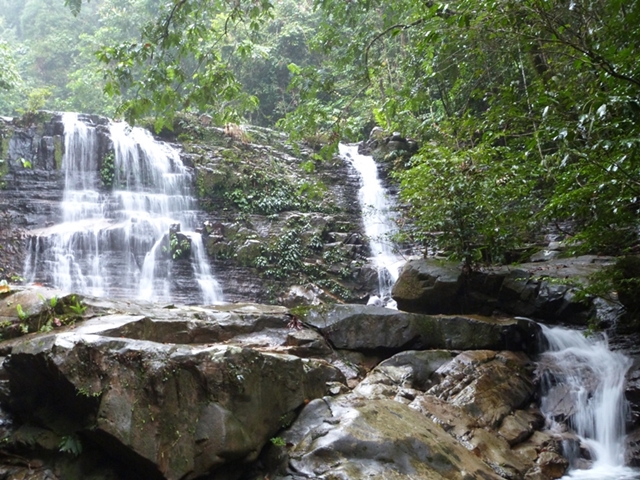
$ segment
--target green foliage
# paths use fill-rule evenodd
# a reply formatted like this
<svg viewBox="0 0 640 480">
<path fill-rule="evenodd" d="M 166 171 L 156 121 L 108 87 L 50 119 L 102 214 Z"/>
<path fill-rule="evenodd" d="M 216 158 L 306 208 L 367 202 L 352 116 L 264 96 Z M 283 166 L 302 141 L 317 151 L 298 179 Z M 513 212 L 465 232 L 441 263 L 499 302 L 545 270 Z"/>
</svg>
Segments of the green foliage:
<svg viewBox="0 0 640 480">
<path fill-rule="evenodd" d="M 415 136 L 423 146 L 420 156 L 407 165 L 405 159 L 395 159 L 403 190 L 419 226 L 418 236 L 438 245 L 470 262 L 483 258 L 499 261 L 501 250 L 526 239 L 540 223 L 569 222 L 582 251 L 617 252 L 638 241 L 640 154 L 639 145 L 640 105 L 640 67 L 636 61 L 640 42 L 640 9 L 639 2 L 575 1 L 570 9 L 562 2 L 463 0 L 449 4 L 403 0 L 392 5 L 382 1 L 354 2 L 324 0 L 315 2 L 325 15 L 313 44 L 326 55 L 324 69 L 293 67 L 293 89 L 298 89 L 302 104 L 280 124 L 304 137 L 323 130 L 330 141 L 342 136 L 351 137 L 368 123 Z"/>
<path fill-rule="evenodd" d="M 115 154 L 112 150 L 104 156 L 100 170 L 100 177 L 102 185 L 107 188 L 113 187 L 115 178 Z"/>
<path fill-rule="evenodd" d="M 274 437 L 270 439 L 270 441 L 274 446 L 279 447 L 285 447 L 286 445 L 286 441 L 281 437 Z"/>
<path fill-rule="evenodd" d="M 351 292 L 346 288 L 336 281 L 331 279 L 319 279 L 317 282 L 318 285 L 324 288 L 340 300 L 345 301 L 351 299 Z"/>
<path fill-rule="evenodd" d="M 183 258 L 190 252 L 191 248 L 191 244 L 187 238 L 174 232 L 171 232 L 168 239 L 168 245 L 163 246 L 163 251 L 170 254 L 173 260 L 177 260 Z"/>
<path fill-rule="evenodd" d="M 27 320 L 25 319 L 29 316 L 28 315 L 23 309 L 21 304 L 18 304 L 16 307 L 18 318 L 22 321 Z"/>
<path fill-rule="evenodd" d="M 298 277 L 303 273 L 304 269 L 303 261 L 306 254 L 305 247 L 303 244 L 300 228 L 294 228 L 285 231 L 271 244 L 263 247 L 261 254 L 255 261 L 255 266 L 264 271 L 265 275 L 281 280 L 290 277 Z"/>
<path fill-rule="evenodd" d="M 16 63 L 9 46 L 6 42 L 0 40 L 0 91 L 5 90 L 10 90 L 15 88 L 20 84 L 21 80 Z"/>
<path fill-rule="evenodd" d="M 237 120 L 244 110 L 254 108 L 258 102 L 254 97 L 243 92 L 241 86 L 235 78 L 228 62 L 224 60 L 218 47 L 230 31 L 239 25 L 247 25 L 252 30 L 257 30 L 265 18 L 269 17 L 272 7 L 268 0 L 253 1 L 245 0 L 230 3 L 209 0 L 202 2 L 179 2 L 159 5 L 157 15 L 141 29 L 140 39 L 103 47 L 98 53 L 98 59 L 106 65 L 108 80 L 104 91 L 111 96 L 121 95 L 123 100 L 118 110 L 130 122 L 147 115 L 154 114 L 156 132 L 171 124 L 177 110 L 193 108 L 209 112 L 219 123 Z M 247 46 L 239 45 L 235 50 L 239 56 L 247 54 Z"/>
<path fill-rule="evenodd" d="M 489 147 L 484 145 L 462 151 L 428 143 L 409 164 L 407 169 L 396 174 L 402 185 L 401 197 L 410 205 L 410 213 L 415 219 L 419 229 L 418 240 L 433 248 L 441 248 L 457 259 L 465 261 L 468 266 L 481 261 L 502 261 L 501 256 L 507 249 L 524 240 L 535 224 L 535 217 L 540 208 L 534 187 L 536 172 L 529 169 L 525 172 L 520 154 L 505 147 Z"/>
<path fill-rule="evenodd" d="M 43 109 L 52 94 L 52 89 L 48 87 L 44 87 L 40 88 L 35 88 L 28 90 L 26 102 L 26 108 L 19 107 L 15 110 L 22 116 L 21 121 L 24 124 L 28 124 L 34 122 L 38 117 L 38 111 Z M 20 159 L 24 168 L 31 168 L 30 164 L 31 163 L 24 159 Z"/>
<path fill-rule="evenodd" d="M 275 122 L 319 150 L 313 160 L 331 156 L 339 139 L 361 139 L 374 124 L 412 136 L 424 147 L 412 161 L 402 154 L 390 158 L 417 226 L 416 237 L 470 262 L 500 259 L 506 247 L 531 240 L 541 224 L 568 223 L 577 251 L 620 252 L 637 244 L 640 221 L 640 63 L 640 5 L 638 1 L 576 0 L 569 6 L 558 0 L 460 0 L 448 3 L 401 0 L 397 2 L 325 0 L 271 2 L 267 0 L 153 2 L 149 0 L 65 0 L 74 15 L 46 7 L 45 0 L 7 0 L 0 24 L 0 88 L 14 87 L 0 98 L 0 109 L 14 111 L 32 91 L 32 105 L 117 112 L 132 120 L 152 114 L 156 130 L 172 126 L 176 112 L 208 112 L 214 124 L 240 120 L 244 116 L 263 124 Z M 239 174 L 248 180 L 230 182 L 219 195 L 204 177 L 197 180 L 205 204 L 220 204 L 245 213 L 271 214 L 301 208 L 324 194 L 317 184 L 289 182 L 278 185 L 251 168 Z M 115 99 L 109 100 L 95 93 L 103 87 Z M 47 98 L 40 89 L 48 88 L 53 94 Z"/>
<path fill-rule="evenodd" d="M 68 307 L 73 313 L 79 316 L 82 316 L 86 310 L 87 307 L 79 300 L 74 296 L 73 296 L 71 300 L 72 303 L 69 304 Z"/>
<path fill-rule="evenodd" d="M 325 201 L 326 188 L 322 182 L 307 175 L 303 176 L 298 170 L 277 156 L 257 154 L 246 150 L 242 158 L 231 149 L 222 150 L 223 160 L 216 166 L 216 170 L 205 168 L 198 169 L 198 191 L 203 207 L 208 210 L 225 209 L 235 210 L 247 214 L 272 215 L 287 211 L 331 211 L 335 208 Z"/>
<path fill-rule="evenodd" d="M 61 453 L 68 453 L 75 457 L 79 456 L 83 450 L 83 446 L 80 438 L 75 434 L 62 437 L 61 441 L 58 447 Z"/>
</svg>

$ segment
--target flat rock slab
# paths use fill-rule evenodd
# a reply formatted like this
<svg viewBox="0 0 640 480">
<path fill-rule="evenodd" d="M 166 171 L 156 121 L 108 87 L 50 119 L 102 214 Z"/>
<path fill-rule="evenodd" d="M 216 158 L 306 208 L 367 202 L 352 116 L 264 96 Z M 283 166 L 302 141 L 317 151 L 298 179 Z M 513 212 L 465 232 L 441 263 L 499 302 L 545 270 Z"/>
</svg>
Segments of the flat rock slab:
<svg viewBox="0 0 640 480">
<path fill-rule="evenodd" d="M 535 323 L 525 319 L 499 319 L 477 316 L 437 316 L 409 313 L 381 307 L 356 305 L 336 305 L 313 308 L 305 315 L 304 321 L 320 330 L 325 338 L 337 349 L 358 350 L 362 351 L 383 349 L 389 351 L 436 349 L 463 350 L 485 349 L 494 350 L 518 350 L 533 351 L 537 345 L 537 337 L 540 327 Z"/>
</svg>

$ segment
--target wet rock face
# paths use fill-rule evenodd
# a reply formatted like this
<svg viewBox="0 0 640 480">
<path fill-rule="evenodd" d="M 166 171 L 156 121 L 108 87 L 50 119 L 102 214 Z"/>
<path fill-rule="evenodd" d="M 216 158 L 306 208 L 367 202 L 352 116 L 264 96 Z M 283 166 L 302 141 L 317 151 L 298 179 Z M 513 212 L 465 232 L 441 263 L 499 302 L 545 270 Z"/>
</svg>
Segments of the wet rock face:
<svg viewBox="0 0 640 480">
<path fill-rule="evenodd" d="M 473 272 L 464 277 L 459 264 L 433 259 L 418 259 L 407 263 L 393 289 L 392 295 L 401 310 L 420 313 L 475 313 L 483 315 L 490 315 L 496 312 L 539 319 L 551 323 L 561 322 L 585 325 L 590 318 L 595 316 L 607 322 L 607 305 L 584 302 L 565 281 L 572 278 L 577 283 L 612 261 L 609 257 L 584 256 L 570 259 L 553 259 L 545 262 L 499 267 Z"/>
<path fill-rule="evenodd" d="M 64 173 L 61 169 L 64 152 L 64 129 L 61 118 L 61 114 L 42 112 L 32 123 L 22 124 L 17 119 L 10 122 L 0 121 L 0 134 L 2 138 L 0 154 L 5 166 L 0 179 L 5 186 L 0 191 L 0 210 L 10 213 L 16 225 L 25 228 L 42 228 L 61 221 L 61 212 L 59 206 L 64 191 Z M 81 115 L 82 119 L 96 126 L 98 130 L 98 141 L 95 147 L 102 153 L 106 152 L 110 141 L 106 127 L 108 119 L 93 115 Z"/>
<path fill-rule="evenodd" d="M 372 156 L 378 162 L 380 171 L 383 177 L 388 180 L 390 172 L 397 168 L 402 169 L 404 164 L 410 157 L 418 152 L 419 146 L 416 141 L 405 137 L 399 132 L 394 132 L 390 135 L 379 127 L 374 127 L 370 133 L 369 139 L 361 144 L 359 149 L 359 153 Z M 392 182 L 388 182 L 390 187 L 397 188 Z"/>
<path fill-rule="evenodd" d="M 270 467 L 270 478 L 295 480 L 309 477 L 327 479 L 403 478 L 436 479 L 462 478 L 547 480 L 562 477 L 569 463 L 559 454 L 559 443 L 539 430 L 543 423 L 540 413 L 530 406 L 534 392 L 532 363 L 526 355 L 505 351 L 470 351 L 455 355 L 450 351 L 429 351 L 405 351 L 379 364 L 350 394 L 311 402 L 290 428 L 282 434 L 284 448 L 271 448 L 266 460 Z"/>
<path fill-rule="evenodd" d="M 24 230 L 40 222 L 51 221 L 59 214 L 56 210 L 57 202 L 61 201 L 64 182 L 63 174 L 56 168 L 56 158 L 61 158 L 62 149 L 61 134 L 54 120 L 46 118 L 40 126 L 19 126 L 5 119 L 0 119 L 0 243 L 0 278 L 9 280 L 22 274 L 24 259 Z"/>
<path fill-rule="evenodd" d="M 216 272 L 225 272 L 230 281 L 223 282 L 225 299 L 232 301 L 255 301 L 271 303 L 304 304 L 331 301 L 355 302 L 377 289 L 377 277 L 363 281 L 370 273 L 367 266 L 367 246 L 364 240 L 358 199 L 359 179 L 354 169 L 338 157 L 326 162 L 313 163 L 310 150 L 303 148 L 293 156 L 291 145 L 283 144 L 282 138 L 274 140 L 272 131 L 267 139 L 260 130 L 250 131 L 255 141 L 242 143 L 228 137 L 218 144 L 193 141 L 184 144 L 194 166 L 198 191 L 205 220 L 204 242 Z M 290 298 L 292 289 L 318 293 Z M 313 172 L 305 171 L 313 164 Z"/>
<path fill-rule="evenodd" d="M 305 478 L 362 479 L 366 478 L 387 479 L 418 478 L 423 479 L 464 479 L 481 478 L 487 480 L 497 480 L 501 478 L 473 454 L 448 435 L 437 425 L 406 405 L 389 400 L 369 400 L 347 397 L 336 398 L 311 402 L 283 439 L 294 446 L 287 453 L 287 458 L 280 474 L 270 478 L 301 479 Z"/>
<path fill-rule="evenodd" d="M 11 407 L 18 417 L 46 423 L 48 417 L 38 415 L 38 405 L 65 405 L 58 413 L 58 422 L 66 421 L 72 432 L 82 431 L 85 436 L 115 456 L 128 455 L 139 472 L 156 471 L 168 480 L 193 478 L 226 464 L 232 459 L 242 463 L 255 460 L 262 447 L 280 427 L 280 419 L 303 404 L 307 394 L 314 391 L 309 384 L 305 390 L 305 368 L 299 358 L 289 356 L 261 354 L 253 350 L 227 346 L 192 348 L 96 338 L 85 344 L 87 339 L 72 335 L 40 340 L 47 348 L 24 344 L 15 350 L 5 367 L 9 374 L 12 397 Z"/>
<path fill-rule="evenodd" d="M 499 320 L 491 318 L 475 316 L 434 316 L 408 313 L 374 306 L 346 305 L 313 307 L 305 317 L 306 321 L 322 331 L 323 335 L 338 349 L 370 351 L 380 350 L 397 351 L 409 349 L 505 349 L 535 351 L 539 328 L 536 323 L 525 320 Z"/>
<path fill-rule="evenodd" d="M 457 300 L 462 284 L 462 278 L 460 266 L 457 262 L 433 261 L 420 259 L 410 261 L 406 263 L 397 282 L 393 288 L 392 295 L 398 304 L 398 309 L 415 312 L 443 314 L 454 313 L 460 313 Z"/>
<path fill-rule="evenodd" d="M 355 171 L 339 158 L 315 164 L 310 158 L 311 150 L 303 148 L 297 153 L 280 133 L 264 129 L 249 129 L 246 138 L 235 138 L 210 125 L 199 125 L 206 138 L 181 137 L 181 143 L 172 145 L 180 149 L 183 162 L 192 170 L 201 210 L 196 213 L 209 259 L 215 274 L 220 276 L 225 300 L 284 303 L 292 286 L 320 292 L 309 298 L 297 298 L 298 303 L 337 301 L 365 302 L 368 294 L 377 289 L 377 276 L 367 264 L 367 245 L 363 238 L 358 196 L 359 180 Z M 59 113 L 43 113 L 28 124 L 0 119 L 0 199 L 0 279 L 12 279 L 24 275 L 27 240 L 31 231 L 43 229 L 61 222 L 61 207 L 65 183 L 62 161 L 65 152 L 64 129 Z M 108 191 L 114 176 L 113 167 L 105 161 L 112 146 L 107 118 L 80 114 L 79 119 L 95 127 L 99 177 L 103 185 L 95 187 L 104 192 Z M 171 288 L 180 292 L 179 302 L 193 302 L 188 292 L 197 287 L 191 279 L 181 280 L 189 271 L 186 248 L 170 262 L 163 262 L 160 268 L 172 271 Z M 116 252 L 109 260 L 109 269 L 121 270 L 126 260 Z M 132 287 L 128 282 L 118 294 L 123 298 Z M 112 246 L 117 246 L 120 238 L 114 229 Z M 141 266 L 145 256 L 138 255 L 135 261 Z M 304 163 L 314 171 L 305 171 Z M 43 284 L 52 280 L 40 278 Z"/>
</svg>

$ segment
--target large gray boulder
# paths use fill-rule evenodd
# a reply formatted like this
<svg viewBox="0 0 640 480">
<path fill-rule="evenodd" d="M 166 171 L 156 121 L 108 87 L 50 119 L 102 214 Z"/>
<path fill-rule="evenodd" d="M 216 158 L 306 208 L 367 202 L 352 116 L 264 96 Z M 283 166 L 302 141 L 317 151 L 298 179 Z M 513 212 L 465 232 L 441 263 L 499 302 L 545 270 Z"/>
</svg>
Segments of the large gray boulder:
<svg viewBox="0 0 640 480">
<path fill-rule="evenodd" d="M 59 333 L 23 342 L 15 347 L 5 366 L 10 382 L 11 395 L 9 405 L 14 415 L 26 422 L 44 425 L 61 436 L 77 435 L 98 444 L 110 455 L 128 458 L 132 468 L 145 478 L 189 479 L 220 469 L 228 474 L 242 465 L 255 460 L 265 444 L 282 426 L 283 421 L 307 401 L 326 394 L 326 381 L 340 379 L 340 374 L 321 361 L 305 361 L 290 355 L 266 353 L 231 345 L 195 346 L 167 344 L 72 333 Z M 50 416 L 54 407 L 57 411 L 53 420 Z"/>
<path fill-rule="evenodd" d="M 162 479 L 189 479 L 210 474 L 225 480 L 237 479 L 256 458 L 275 433 L 293 420 L 301 407 L 347 382 L 343 374 L 324 360 L 310 358 L 332 352 L 317 330 L 290 328 L 284 307 L 243 304 L 209 308 L 114 301 L 88 298 L 71 300 L 69 295 L 38 288 L 10 292 L 2 299 L 7 317 L 18 322 L 15 304 L 22 301 L 26 323 L 32 318 L 45 321 L 57 315 L 64 318 L 66 311 L 56 312 L 49 299 L 56 297 L 62 306 L 78 303 L 89 320 L 79 322 L 81 315 L 74 316 L 75 325 L 55 324 L 41 333 L 11 339 L 0 343 L 0 355 L 6 356 L 0 374 L 0 403 L 9 414 L 0 413 L 0 424 L 6 448 L 19 455 L 27 455 L 34 465 L 43 465 L 42 478 L 79 478 L 95 480 Z M 0 470 L 21 479 L 22 472 L 0 462 Z M 117 459 L 110 468 L 97 467 L 108 458 Z M 65 473 L 61 477 L 45 475 L 51 469 Z"/>
<path fill-rule="evenodd" d="M 284 442 L 293 446 L 287 451 L 282 451 L 275 472 L 269 478 L 287 480 L 317 479 L 354 480 L 374 479 L 381 480 L 398 480 L 410 478 L 417 480 L 473 479 L 498 480 L 502 478 L 496 474 L 472 452 L 466 449 L 425 416 L 403 404 L 389 400 L 365 400 L 355 397 L 344 396 L 332 399 L 315 400 L 305 408 L 296 422 L 282 437 Z"/>
<path fill-rule="evenodd" d="M 392 290 L 392 297 L 397 303 L 399 309 L 414 312 L 439 314 L 456 313 L 461 313 L 456 303 L 456 299 L 462 285 L 462 271 L 458 262 L 454 262 L 432 259 L 409 260 L 404 266 L 399 277 Z"/>
</svg>

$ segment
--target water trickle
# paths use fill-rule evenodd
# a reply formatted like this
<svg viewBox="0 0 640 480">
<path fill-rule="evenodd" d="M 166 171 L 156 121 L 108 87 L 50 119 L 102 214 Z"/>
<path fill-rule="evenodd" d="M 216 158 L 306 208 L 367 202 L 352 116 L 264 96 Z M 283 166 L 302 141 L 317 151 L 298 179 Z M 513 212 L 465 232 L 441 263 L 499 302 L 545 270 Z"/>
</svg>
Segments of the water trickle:
<svg viewBox="0 0 640 480">
<path fill-rule="evenodd" d="M 147 130 L 131 127 L 125 123 L 110 123 L 108 132 L 113 148 L 112 163 L 103 160 L 102 173 L 98 171 L 99 162 L 98 129 L 80 120 L 76 114 L 67 113 L 62 116 L 65 135 L 65 153 L 62 166 L 65 173 L 65 190 L 61 206 L 63 223 L 32 233 L 24 276 L 31 281 L 40 281 L 68 291 L 117 298 L 137 297 L 150 300 L 197 302 L 207 304 L 220 302 L 222 298 L 220 286 L 211 274 L 200 235 L 194 231 L 197 224 L 197 203 L 191 192 L 192 174 L 183 164 L 176 150 L 167 144 L 156 141 Z M 112 182 L 112 190 L 100 189 L 106 177 Z M 176 261 L 178 247 L 182 256 L 190 258 L 188 262 Z M 170 244 L 174 237 L 182 243 Z"/>
<path fill-rule="evenodd" d="M 376 164 L 371 156 L 362 155 L 358 153 L 358 145 L 348 145 L 340 144 L 339 149 L 341 157 L 350 162 L 358 173 L 361 180 L 361 187 L 359 191 L 359 198 L 366 235 L 369 241 L 373 264 L 377 267 L 379 288 L 377 296 L 388 307 L 395 307 L 395 303 L 391 298 L 391 290 L 393 285 L 398 278 L 400 268 L 405 262 L 403 258 L 396 253 L 396 246 L 390 237 L 398 231 L 394 218 L 391 201 L 379 178 Z"/>
<path fill-rule="evenodd" d="M 628 407 L 624 394 L 625 378 L 632 361 L 622 353 L 609 350 L 606 335 L 594 335 L 588 338 L 579 331 L 541 326 L 549 345 L 548 351 L 541 355 L 539 366 L 541 375 L 543 394 L 541 409 L 546 418 L 550 431 L 563 435 L 564 453 L 574 467 L 580 466 L 580 448 L 587 449 L 592 460 L 591 468 L 585 469 L 573 468 L 565 478 L 591 480 L 640 479 L 640 472 L 624 466 L 624 449 L 625 423 Z M 572 441 L 571 435 L 566 433 L 563 421 L 578 436 Z"/>
</svg>

